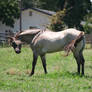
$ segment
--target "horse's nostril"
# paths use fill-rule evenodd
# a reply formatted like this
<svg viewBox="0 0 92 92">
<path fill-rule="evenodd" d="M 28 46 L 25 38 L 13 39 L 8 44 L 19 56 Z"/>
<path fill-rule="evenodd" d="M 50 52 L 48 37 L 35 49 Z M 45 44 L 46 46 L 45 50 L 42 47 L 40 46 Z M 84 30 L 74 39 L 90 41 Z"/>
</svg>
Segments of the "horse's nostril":
<svg viewBox="0 0 92 92">
<path fill-rule="evenodd" d="M 16 51 L 17 54 L 21 53 L 21 51 Z"/>
</svg>

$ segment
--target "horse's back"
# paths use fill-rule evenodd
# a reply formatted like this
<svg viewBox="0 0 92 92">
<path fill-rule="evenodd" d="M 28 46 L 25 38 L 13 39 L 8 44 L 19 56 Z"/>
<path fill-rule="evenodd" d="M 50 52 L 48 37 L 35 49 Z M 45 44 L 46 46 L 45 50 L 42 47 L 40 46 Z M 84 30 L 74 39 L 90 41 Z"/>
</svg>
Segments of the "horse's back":
<svg viewBox="0 0 92 92">
<path fill-rule="evenodd" d="M 80 31 L 79 31 L 75 29 L 69 29 L 62 31 L 58 32 L 46 31 L 39 35 L 38 37 L 34 42 L 34 46 L 37 51 L 38 49 L 38 52 L 42 52 L 47 53 L 55 52 L 64 50 L 64 47 L 67 45 L 73 40 L 80 34 Z"/>
<path fill-rule="evenodd" d="M 35 42 L 38 43 L 39 42 L 43 42 L 46 41 L 44 42 L 48 41 L 49 44 L 49 42 L 56 43 L 62 41 L 63 43 L 66 39 L 66 41 L 69 40 L 70 41 L 75 39 L 75 38 L 82 32 L 75 29 L 69 29 L 62 31 L 58 32 L 46 31 L 39 35 Z M 45 41 L 43 41 L 43 40 L 44 40 Z"/>
</svg>

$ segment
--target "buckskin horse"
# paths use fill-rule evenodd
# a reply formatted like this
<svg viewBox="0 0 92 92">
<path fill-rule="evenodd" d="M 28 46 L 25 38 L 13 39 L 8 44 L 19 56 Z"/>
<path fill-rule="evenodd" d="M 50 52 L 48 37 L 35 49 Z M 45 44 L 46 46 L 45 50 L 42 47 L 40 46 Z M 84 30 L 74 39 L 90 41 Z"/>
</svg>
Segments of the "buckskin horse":
<svg viewBox="0 0 92 92">
<path fill-rule="evenodd" d="M 34 29 L 24 30 L 23 32 L 19 33 L 13 37 L 10 37 L 10 42 L 16 53 L 19 54 L 21 52 L 21 48 L 22 42 L 24 42 L 30 45 L 31 48 L 33 52 L 33 59 L 32 66 L 32 70 L 30 74 L 31 77 L 34 74 L 35 66 L 37 62 L 38 56 L 40 56 L 42 61 L 43 66 L 45 74 L 47 73 L 46 64 L 46 59 L 45 57 L 46 53 L 51 53 L 60 51 L 65 50 L 67 52 L 67 56 L 71 50 L 72 51 L 75 59 L 77 63 L 77 72 L 80 74 L 81 71 L 82 75 L 84 75 L 84 65 L 85 61 L 83 55 L 83 50 L 85 46 L 85 36 L 84 32 L 83 32 L 72 28 L 68 29 L 58 32 L 54 32 L 48 29 L 43 30 L 39 29 Z"/>
</svg>

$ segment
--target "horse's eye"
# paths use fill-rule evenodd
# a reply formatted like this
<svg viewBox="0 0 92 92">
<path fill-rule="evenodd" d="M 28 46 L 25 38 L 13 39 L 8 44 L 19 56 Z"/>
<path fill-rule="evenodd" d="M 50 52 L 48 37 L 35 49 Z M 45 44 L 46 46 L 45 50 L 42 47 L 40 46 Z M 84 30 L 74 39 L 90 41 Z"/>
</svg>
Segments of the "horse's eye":
<svg viewBox="0 0 92 92">
<path fill-rule="evenodd" d="M 21 44 L 19 44 L 19 48 L 21 48 Z"/>
<path fill-rule="evenodd" d="M 14 41 L 12 44 L 13 47 L 16 47 L 17 46 Z"/>
<path fill-rule="evenodd" d="M 14 44 L 16 43 L 12 42 L 12 46 L 16 45 Z"/>
<path fill-rule="evenodd" d="M 18 46 L 21 47 L 21 44 Z"/>
</svg>

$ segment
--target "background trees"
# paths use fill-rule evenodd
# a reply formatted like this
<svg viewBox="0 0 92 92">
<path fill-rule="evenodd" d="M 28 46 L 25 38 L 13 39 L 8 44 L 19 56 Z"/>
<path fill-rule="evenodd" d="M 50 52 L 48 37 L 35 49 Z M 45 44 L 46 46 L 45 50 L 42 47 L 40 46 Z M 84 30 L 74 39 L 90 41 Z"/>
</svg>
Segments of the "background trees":
<svg viewBox="0 0 92 92">
<path fill-rule="evenodd" d="M 64 5 L 62 9 L 60 9 L 62 10 L 57 13 L 56 13 L 55 17 L 54 15 L 52 19 L 55 19 L 53 20 L 57 22 L 53 22 L 52 20 L 51 24 L 51 28 L 56 31 L 57 30 L 59 30 L 63 28 L 62 27 L 62 26 L 61 27 L 59 26 L 59 29 L 58 29 L 57 25 L 58 23 L 60 24 L 58 25 L 62 25 L 62 24 L 62 23 L 68 27 L 68 28 L 75 27 L 80 30 L 84 31 L 84 29 L 82 25 L 80 24 L 82 20 L 84 20 L 85 15 L 86 15 L 91 12 L 91 4 L 90 0 L 64 0 Z M 64 11 L 64 14 L 63 15 L 61 11 Z M 63 10 L 65 9 L 66 11 Z"/>
<path fill-rule="evenodd" d="M 92 30 L 92 12 L 88 14 L 84 17 L 85 24 L 84 22 L 84 29 L 86 33 L 90 33 Z"/>
<path fill-rule="evenodd" d="M 92 9 L 90 0 L 22 0 L 22 5 L 23 7 L 21 8 L 27 8 L 36 7 L 49 10 L 55 11 L 57 12 L 56 15 L 55 14 L 52 18 L 50 27 L 54 30 L 61 30 L 66 27 L 70 28 L 71 27 L 76 27 L 78 29 L 83 30 L 83 28 L 81 24 L 80 24 L 82 20 L 84 20 L 86 15 L 90 13 Z M 19 18 L 19 4 L 18 0 L 4 0 L 0 1 L 0 21 L 3 21 L 1 22 L 9 26 L 13 27 L 14 21 L 14 19 Z"/>
<path fill-rule="evenodd" d="M 64 5 L 65 0 L 22 0 L 23 2 L 23 7 L 27 8 L 32 7 L 37 7 L 48 10 L 57 11 L 62 9 Z"/>
<path fill-rule="evenodd" d="M 14 18 L 15 19 L 19 18 L 19 9 L 17 0 L 1 0 L 0 3 L 0 20 L 2 23 L 7 25 L 13 27 L 14 22 Z"/>
<path fill-rule="evenodd" d="M 81 25 L 81 21 L 84 20 L 85 14 L 86 16 L 89 12 L 90 13 L 92 6 L 91 8 L 91 4 L 90 0 L 22 0 L 27 2 L 25 4 L 24 2 L 25 7 L 38 7 L 49 10 L 55 11 L 57 12 L 56 15 L 53 16 L 51 22 L 50 28 L 51 28 L 56 31 L 58 30 L 58 31 L 63 29 L 64 27 L 65 29 L 65 26 L 69 28 L 72 27 L 76 27 L 77 29 L 84 30 L 83 26 Z"/>
</svg>

